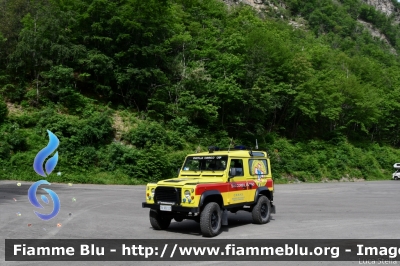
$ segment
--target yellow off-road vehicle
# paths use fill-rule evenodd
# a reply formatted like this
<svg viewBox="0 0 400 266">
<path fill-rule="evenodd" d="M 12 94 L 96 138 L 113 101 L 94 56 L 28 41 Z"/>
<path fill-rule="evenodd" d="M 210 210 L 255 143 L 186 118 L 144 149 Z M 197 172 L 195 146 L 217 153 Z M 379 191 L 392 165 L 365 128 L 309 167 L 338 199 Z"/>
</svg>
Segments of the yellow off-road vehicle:
<svg viewBox="0 0 400 266">
<path fill-rule="evenodd" d="M 254 224 L 264 224 L 269 222 L 271 213 L 275 213 L 275 207 L 273 201 L 274 184 L 271 173 L 270 161 L 266 152 L 262 151 L 253 151 L 242 146 L 232 149 L 220 150 L 216 147 L 209 147 L 209 151 L 187 155 L 178 177 L 147 184 L 146 191 L 146 202 L 141 203 L 143 208 L 150 208 L 150 223 L 155 230 L 163 230 L 168 228 L 172 219 L 178 222 L 188 219 L 199 221 L 202 235 L 210 237 L 220 234 L 221 225 L 228 225 L 227 211 L 234 213 L 240 210 L 251 212 Z"/>
</svg>

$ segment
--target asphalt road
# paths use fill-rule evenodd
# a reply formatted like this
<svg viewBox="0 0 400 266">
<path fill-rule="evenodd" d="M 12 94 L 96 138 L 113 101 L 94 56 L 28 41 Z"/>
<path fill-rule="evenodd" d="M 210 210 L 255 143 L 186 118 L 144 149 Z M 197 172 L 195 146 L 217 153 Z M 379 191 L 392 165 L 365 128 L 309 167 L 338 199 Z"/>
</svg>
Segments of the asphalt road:
<svg viewBox="0 0 400 266">
<path fill-rule="evenodd" d="M 58 194 L 61 204 L 60 213 L 51 221 L 41 221 L 33 212 L 34 208 L 30 203 L 27 196 L 28 189 L 32 183 L 22 181 L 19 187 L 16 181 L 0 181 L 0 265 L 128 265 L 168 265 L 187 264 L 187 262 L 31 262 L 5 262 L 5 239 L 148 239 L 203 239 L 199 226 L 195 221 L 172 222 L 170 228 L 165 231 L 156 231 L 151 228 L 148 216 L 149 210 L 140 207 L 145 195 L 145 186 L 84 185 L 52 184 L 50 188 Z M 229 224 L 217 238 L 222 239 L 400 239 L 400 181 L 389 181 L 300 184 L 276 185 L 274 200 L 277 210 L 268 224 L 262 225 L 252 224 L 251 215 L 245 211 L 234 214 L 229 214 Z M 366 264 L 362 262 L 267 262 L 274 265 L 353 265 Z M 190 262 L 197 265 L 243 265 L 243 262 Z M 254 265 L 265 265 L 266 262 L 250 262 Z"/>
</svg>

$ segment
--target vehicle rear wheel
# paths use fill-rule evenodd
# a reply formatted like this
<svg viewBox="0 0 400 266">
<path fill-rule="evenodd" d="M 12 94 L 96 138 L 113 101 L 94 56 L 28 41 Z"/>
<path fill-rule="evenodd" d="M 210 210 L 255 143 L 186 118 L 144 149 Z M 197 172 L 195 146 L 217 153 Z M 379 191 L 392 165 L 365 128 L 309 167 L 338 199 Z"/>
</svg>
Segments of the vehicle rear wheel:
<svg viewBox="0 0 400 266">
<path fill-rule="evenodd" d="M 270 200 L 265 196 L 263 195 L 258 198 L 256 205 L 253 207 L 252 214 L 253 222 L 256 224 L 264 224 L 268 222 L 269 222 L 271 214 L 271 207 Z"/>
<path fill-rule="evenodd" d="M 218 204 L 214 202 L 209 202 L 205 207 L 202 212 L 200 216 L 200 226 L 202 234 L 207 237 L 212 237 L 217 235 L 220 233 L 222 217 L 221 216 L 221 212 L 220 208 Z"/>
<path fill-rule="evenodd" d="M 168 228 L 171 222 L 171 218 L 163 217 L 163 215 L 159 211 L 151 209 L 149 214 L 150 220 L 150 222 L 152 226 L 155 230 L 164 230 Z"/>
</svg>

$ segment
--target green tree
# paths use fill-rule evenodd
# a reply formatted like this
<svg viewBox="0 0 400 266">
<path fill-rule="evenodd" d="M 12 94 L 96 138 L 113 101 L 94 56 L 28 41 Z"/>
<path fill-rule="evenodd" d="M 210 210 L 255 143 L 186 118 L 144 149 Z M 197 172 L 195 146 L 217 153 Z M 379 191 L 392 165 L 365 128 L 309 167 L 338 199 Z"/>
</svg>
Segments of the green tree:
<svg viewBox="0 0 400 266">
<path fill-rule="evenodd" d="M 71 26 L 74 22 L 74 14 L 70 11 L 63 11 L 55 3 L 49 2 L 35 2 L 33 11 L 25 15 L 22 20 L 23 26 L 19 35 L 19 40 L 14 51 L 10 56 L 11 60 L 9 68 L 23 73 L 22 78 L 27 81 L 29 90 L 34 90 L 34 93 L 28 93 L 35 96 L 30 99 L 37 105 L 39 103 L 41 95 L 42 73 L 48 71 L 52 66 L 77 60 L 85 51 L 84 46 L 79 44 L 73 44 L 71 38 Z"/>
</svg>

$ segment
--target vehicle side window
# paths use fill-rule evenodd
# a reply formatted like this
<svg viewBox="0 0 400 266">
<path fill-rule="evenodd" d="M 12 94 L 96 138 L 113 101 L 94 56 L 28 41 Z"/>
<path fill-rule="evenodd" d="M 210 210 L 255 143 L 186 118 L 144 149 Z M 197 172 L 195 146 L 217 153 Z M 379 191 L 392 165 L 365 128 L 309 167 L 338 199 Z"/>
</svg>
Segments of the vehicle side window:
<svg viewBox="0 0 400 266">
<path fill-rule="evenodd" d="M 230 166 L 230 168 L 235 168 L 236 172 L 236 176 L 242 176 L 244 175 L 243 168 L 243 160 L 241 159 L 231 159 Z"/>
<path fill-rule="evenodd" d="M 266 160 L 264 159 L 250 159 L 249 162 L 250 175 L 255 176 L 257 176 L 258 179 L 264 178 L 268 173 L 268 165 Z"/>
</svg>

